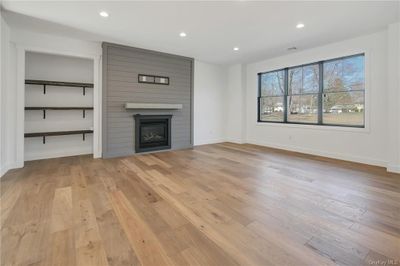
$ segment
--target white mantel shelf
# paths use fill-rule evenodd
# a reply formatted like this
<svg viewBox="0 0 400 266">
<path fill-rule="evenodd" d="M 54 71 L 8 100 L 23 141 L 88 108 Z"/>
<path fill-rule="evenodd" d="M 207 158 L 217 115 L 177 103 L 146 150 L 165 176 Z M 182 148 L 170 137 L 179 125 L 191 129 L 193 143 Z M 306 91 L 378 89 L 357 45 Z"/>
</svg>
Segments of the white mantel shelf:
<svg viewBox="0 0 400 266">
<path fill-rule="evenodd" d="M 175 110 L 182 109 L 182 104 L 172 104 L 154 103 L 126 103 L 125 106 L 126 109 L 159 109 L 168 110 L 166 109 Z"/>
</svg>

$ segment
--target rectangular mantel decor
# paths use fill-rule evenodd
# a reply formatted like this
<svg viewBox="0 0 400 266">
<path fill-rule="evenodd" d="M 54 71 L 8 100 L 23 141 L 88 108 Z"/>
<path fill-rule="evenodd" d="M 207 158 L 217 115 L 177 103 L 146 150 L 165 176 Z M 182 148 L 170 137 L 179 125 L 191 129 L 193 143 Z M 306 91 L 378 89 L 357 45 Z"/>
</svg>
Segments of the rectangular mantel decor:
<svg viewBox="0 0 400 266">
<path fill-rule="evenodd" d="M 169 77 L 152 75 L 139 74 L 138 77 L 138 82 L 141 83 L 155 84 L 164 85 L 169 85 Z"/>
</svg>

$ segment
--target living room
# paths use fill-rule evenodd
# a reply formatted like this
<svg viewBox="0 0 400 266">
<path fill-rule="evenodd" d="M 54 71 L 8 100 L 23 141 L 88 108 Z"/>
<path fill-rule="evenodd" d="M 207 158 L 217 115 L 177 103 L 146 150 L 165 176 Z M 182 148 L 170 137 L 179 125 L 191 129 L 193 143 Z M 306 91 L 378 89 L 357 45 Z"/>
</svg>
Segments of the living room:
<svg viewBox="0 0 400 266">
<path fill-rule="evenodd" d="M 396 1 L 144 1 L 2 1 L 1 6 L 1 165 L 1 265 L 8 265 L 300 265 L 384 265 L 400 263 L 400 23 L 400 3 Z"/>
</svg>

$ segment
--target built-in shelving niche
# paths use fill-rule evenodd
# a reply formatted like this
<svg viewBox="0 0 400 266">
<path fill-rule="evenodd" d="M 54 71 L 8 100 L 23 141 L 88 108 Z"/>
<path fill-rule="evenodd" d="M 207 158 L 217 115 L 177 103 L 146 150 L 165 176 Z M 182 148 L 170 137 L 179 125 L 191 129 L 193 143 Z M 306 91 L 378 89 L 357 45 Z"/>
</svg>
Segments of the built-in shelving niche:
<svg viewBox="0 0 400 266">
<path fill-rule="evenodd" d="M 88 142 L 87 135 L 92 135 L 93 131 L 93 95 L 93 90 L 94 84 L 89 82 L 76 82 L 76 80 L 89 80 L 93 75 L 84 75 L 91 72 L 93 61 L 86 59 L 79 59 L 55 55 L 48 55 L 36 53 L 30 53 L 27 63 L 27 77 L 25 81 L 25 92 L 27 95 L 25 99 L 25 147 L 25 160 L 56 157 L 73 155 L 78 154 L 91 153 L 93 145 L 91 141 Z M 47 79 L 43 79 L 43 77 L 51 77 L 51 73 L 57 78 L 65 78 L 65 80 Z M 35 79 L 32 77 L 40 77 L 40 79 Z M 36 141 L 39 137 L 40 142 Z"/>
</svg>

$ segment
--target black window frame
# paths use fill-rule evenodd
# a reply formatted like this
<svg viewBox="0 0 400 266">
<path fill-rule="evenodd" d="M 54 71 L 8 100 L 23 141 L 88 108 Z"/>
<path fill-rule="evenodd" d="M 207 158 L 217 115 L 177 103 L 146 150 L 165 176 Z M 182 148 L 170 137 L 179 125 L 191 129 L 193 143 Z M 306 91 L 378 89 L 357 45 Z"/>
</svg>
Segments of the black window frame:
<svg viewBox="0 0 400 266">
<path fill-rule="evenodd" d="M 338 127 L 365 128 L 366 120 L 365 114 L 366 106 L 366 87 L 364 87 L 364 98 L 363 125 L 356 125 L 334 124 L 327 124 L 323 123 L 323 109 L 324 79 L 323 75 L 325 70 L 323 69 L 324 63 L 332 61 L 341 60 L 354 57 L 363 56 L 364 60 L 364 85 L 365 83 L 365 53 L 357 54 L 319 61 L 277 69 L 265 72 L 261 72 L 257 73 L 258 83 L 257 110 L 257 122 L 260 123 L 287 124 L 310 125 L 315 126 Z M 287 99 L 290 95 L 288 91 L 288 75 L 289 69 L 297 68 L 312 65 L 317 65 L 318 63 L 319 69 L 319 81 L 318 102 L 317 123 L 297 122 L 292 122 L 288 121 L 288 106 Z M 261 96 L 261 78 L 263 74 L 273 73 L 279 71 L 284 71 L 284 87 L 285 91 L 283 97 L 283 106 L 284 108 L 283 121 L 265 121 L 261 120 L 260 113 L 260 108 L 261 98 L 271 97 L 269 96 Z"/>
</svg>

